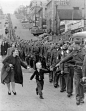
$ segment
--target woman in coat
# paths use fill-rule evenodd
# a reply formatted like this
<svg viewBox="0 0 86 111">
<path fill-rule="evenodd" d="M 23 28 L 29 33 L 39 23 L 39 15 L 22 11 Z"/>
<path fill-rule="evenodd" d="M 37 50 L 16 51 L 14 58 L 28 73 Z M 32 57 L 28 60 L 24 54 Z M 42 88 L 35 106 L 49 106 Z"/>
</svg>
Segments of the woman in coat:
<svg viewBox="0 0 86 111">
<path fill-rule="evenodd" d="M 3 61 L 3 67 L 1 73 L 1 83 L 5 84 L 6 82 L 8 90 L 8 95 L 11 95 L 10 85 L 10 81 L 12 86 L 12 91 L 15 96 L 16 94 L 15 87 L 15 83 L 18 83 L 23 85 L 23 76 L 21 66 L 22 66 L 27 69 L 27 65 L 22 62 L 18 55 L 19 55 L 19 53 L 17 49 L 15 49 L 13 50 L 11 55 L 6 57 Z"/>
</svg>

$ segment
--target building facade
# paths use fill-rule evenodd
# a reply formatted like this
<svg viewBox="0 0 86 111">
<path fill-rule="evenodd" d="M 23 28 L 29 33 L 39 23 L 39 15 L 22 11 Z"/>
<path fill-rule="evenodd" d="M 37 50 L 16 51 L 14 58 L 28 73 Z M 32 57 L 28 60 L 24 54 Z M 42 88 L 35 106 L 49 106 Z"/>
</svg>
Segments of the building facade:
<svg viewBox="0 0 86 111">
<path fill-rule="evenodd" d="M 64 31 L 64 27 L 67 27 L 67 25 L 64 26 L 62 23 L 62 21 L 66 21 L 65 24 L 69 24 L 67 22 L 68 20 L 70 24 L 70 20 L 72 22 L 77 21 L 75 22 L 82 20 L 83 18 L 84 22 L 84 26 L 86 27 L 86 7 L 85 9 L 86 5 L 86 0 L 32 0 L 30 4 L 29 13 L 30 20 L 32 25 L 30 26 L 38 26 L 39 28 L 43 28 L 43 24 L 45 24 L 48 32 L 52 32 L 58 34 L 58 33 L 62 33 Z M 46 25 L 45 23 L 46 20 Z M 84 29 L 85 31 L 85 28 Z M 66 32 L 66 29 L 65 30 Z"/>
<path fill-rule="evenodd" d="M 60 24 L 61 21 L 65 20 L 69 21 L 68 20 L 70 21 L 73 20 L 71 21 L 77 20 L 75 21 L 83 19 L 84 20 L 86 19 L 86 17 L 85 13 L 86 15 L 85 11 L 86 13 L 85 3 L 86 5 L 85 0 L 49 0 L 46 6 L 47 6 L 47 11 L 46 9 L 47 13 L 46 11 L 47 15 L 46 17 L 47 25 L 47 30 L 50 30 L 55 33 L 59 31 L 57 30 L 61 30 L 59 28 L 61 27 Z M 86 24 L 85 21 L 84 21 L 84 25 Z"/>
<path fill-rule="evenodd" d="M 43 7 L 43 3 L 45 3 L 45 0 L 32 0 L 30 3 L 30 18 L 32 22 L 33 26 L 32 24 L 33 28 L 34 26 L 38 26 L 39 18 L 39 16 L 38 11 Z M 43 14 L 43 16 L 44 16 L 44 15 Z"/>
</svg>

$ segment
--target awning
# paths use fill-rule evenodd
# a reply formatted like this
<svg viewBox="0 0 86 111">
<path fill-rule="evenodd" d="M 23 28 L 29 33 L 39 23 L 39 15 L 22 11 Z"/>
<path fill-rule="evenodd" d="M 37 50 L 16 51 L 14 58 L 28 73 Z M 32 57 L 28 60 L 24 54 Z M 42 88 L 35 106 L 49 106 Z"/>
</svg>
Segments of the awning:
<svg viewBox="0 0 86 111">
<path fill-rule="evenodd" d="M 82 11 L 81 10 L 77 10 L 67 9 L 58 9 L 58 12 L 60 20 L 73 20 L 71 19 L 76 20 L 81 20 L 83 18 L 82 15 Z"/>
</svg>

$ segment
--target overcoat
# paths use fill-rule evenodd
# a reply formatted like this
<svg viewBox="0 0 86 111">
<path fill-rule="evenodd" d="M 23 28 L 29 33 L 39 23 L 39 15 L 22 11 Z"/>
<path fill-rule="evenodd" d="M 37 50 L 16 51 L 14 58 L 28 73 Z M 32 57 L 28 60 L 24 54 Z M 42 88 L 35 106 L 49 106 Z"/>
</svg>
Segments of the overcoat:
<svg viewBox="0 0 86 111">
<path fill-rule="evenodd" d="M 3 44 L 1 44 L 1 54 L 2 56 L 5 55 L 5 48 Z"/>
<path fill-rule="evenodd" d="M 1 73 L 1 83 L 4 83 L 4 79 L 6 78 L 9 73 L 6 72 L 6 67 L 10 64 L 14 65 L 13 66 L 14 73 L 14 77 L 15 83 L 18 83 L 23 85 L 23 77 L 22 70 L 21 66 L 22 66 L 27 69 L 27 65 L 24 63 L 22 61 L 19 57 L 14 57 L 11 55 L 9 56 L 7 56 L 3 61 L 3 65 Z"/>
</svg>

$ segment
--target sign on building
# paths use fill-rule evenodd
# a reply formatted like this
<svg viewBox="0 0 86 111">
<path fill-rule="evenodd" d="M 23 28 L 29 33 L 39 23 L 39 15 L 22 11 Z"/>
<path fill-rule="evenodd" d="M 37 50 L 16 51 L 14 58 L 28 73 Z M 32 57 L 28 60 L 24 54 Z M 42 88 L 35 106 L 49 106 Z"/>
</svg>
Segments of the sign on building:
<svg viewBox="0 0 86 111">
<path fill-rule="evenodd" d="M 66 26 L 66 31 L 71 30 L 75 30 L 80 28 L 84 28 L 84 20 L 80 20 L 80 21 L 75 22 L 77 23 L 71 23 L 67 25 Z"/>
<path fill-rule="evenodd" d="M 61 6 L 70 5 L 70 0 L 56 0 L 55 3 L 57 5 Z"/>
</svg>

